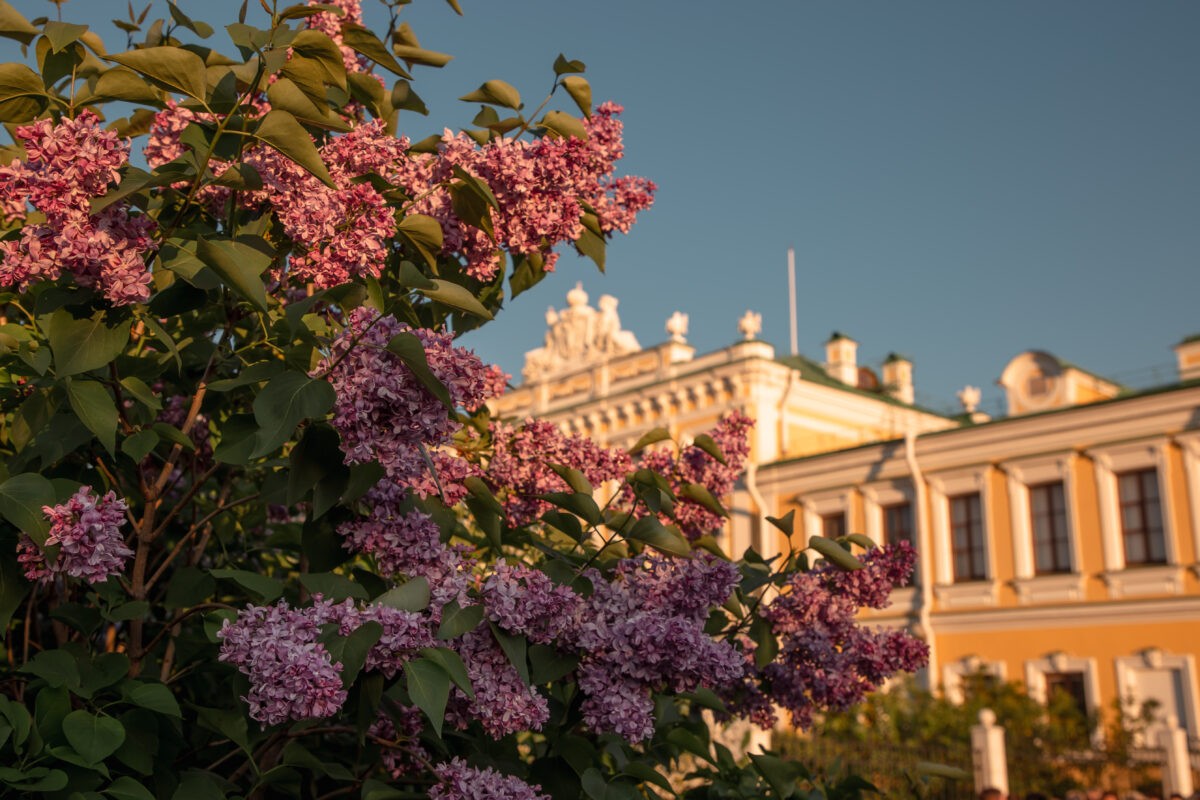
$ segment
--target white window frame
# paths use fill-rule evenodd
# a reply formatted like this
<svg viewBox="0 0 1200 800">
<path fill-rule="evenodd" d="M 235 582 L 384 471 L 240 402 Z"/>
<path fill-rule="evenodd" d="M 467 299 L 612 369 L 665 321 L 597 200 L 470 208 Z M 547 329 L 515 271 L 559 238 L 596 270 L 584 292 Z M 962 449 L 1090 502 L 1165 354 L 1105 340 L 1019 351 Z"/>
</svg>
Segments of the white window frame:
<svg viewBox="0 0 1200 800">
<path fill-rule="evenodd" d="M 886 533 L 884 529 L 884 507 L 906 502 L 910 504 L 913 530 L 913 546 L 918 558 L 925 557 L 920 548 L 920 535 L 918 524 L 917 496 L 913 482 L 907 478 L 864 484 L 860 489 L 863 501 L 865 535 L 881 547 L 886 545 Z M 920 579 L 920 570 L 916 569 L 909 586 L 895 588 L 891 595 L 893 606 L 908 609 L 914 608 Z"/>
<path fill-rule="evenodd" d="M 1048 701 L 1046 679 L 1046 675 L 1062 673 L 1082 673 L 1084 677 L 1085 698 L 1088 714 L 1100 713 L 1101 709 L 1098 668 L 1096 658 L 1071 656 L 1061 652 L 1056 652 L 1039 659 L 1027 660 L 1025 664 L 1025 681 L 1028 694 L 1044 706 Z"/>
<path fill-rule="evenodd" d="M 1085 578 L 1081 569 L 1081 547 L 1078 536 L 1079 527 L 1076 506 L 1076 491 L 1073 480 L 1075 453 L 1067 452 L 1009 461 L 1001 465 L 1007 477 L 1015 576 L 1013 584 L 1021 604 L 1080 600 L 1084 598 Z M 1033 542 L 1030 496 L 1030 487 L 1059 481 L 1063 484 L 1071 569 L 1066 573 L 1037 575 Z"/>
<path fill-rule="evenodd" d="M 957 470 L 928 475 L 931 499 L 935 579 L 934 591 L 939 601 L 947 608 L 996 605 L 998 598 L 998 585 L 995 572 L 995 546 L 989 521 L 992 502 L 988 485 L 989 464 L 983 464 Z M 984 580 L 955 584 L 953 570 L 953 552 L 951 535 L 949 502 L 951 497 L 978 491 L 980 496 L 986 564 Z"/>
<path fill-rule="evenodd" d="M 947 700 L 957 705 L 964 701 L 963 685 L 966 677 L 981 672 L 994 676 L 1001 681 L 1007 680 L 1007 668 L 1005 662 L 984 660 L 977 656 L 971 655 L 946 664 L 942 668 L 943 692 Z"/>
<path fill-rule="evenodd" d="M 1200 695 L 1197 689 L 1197 678 L 1195 658 L 1189 654 L 1178 655 L 1167 653 L 1157 648 L 1148 648 L 1133 656 L 1118 657 L 1115 661 L 1117 684 L 1120 701 L 1133 700 L 1136 710 L 1143 700 L 1138 696 L 1136 672 L 1147 669 L 1180 671 L 1186 720 L 1178 720 L 1178 724 L 1187 730 L 1189 737 L 1200 735 L 1200 712 L 1197 707 L 1197 699 Z"/>
<path fill-rule="evenodd" d="M 1160 594 L 1180 594 L 1183 590 L 1182 569 L 1179 565 L 1179 551 L 1174 523 L 1175 501 L 1168 477 L 1170 439 L 1164 436 L 1088 449 L 1086 453 L 1094 462 L 1105 570 L 1103 577 L 1113 599 Z M 1117 473 L 1149 468 L 1155 468 L 1158 483 L 1166 560 L 1166 565 L 1138 566 L 1127 570 L 1120 512 Z"/>
</svg>

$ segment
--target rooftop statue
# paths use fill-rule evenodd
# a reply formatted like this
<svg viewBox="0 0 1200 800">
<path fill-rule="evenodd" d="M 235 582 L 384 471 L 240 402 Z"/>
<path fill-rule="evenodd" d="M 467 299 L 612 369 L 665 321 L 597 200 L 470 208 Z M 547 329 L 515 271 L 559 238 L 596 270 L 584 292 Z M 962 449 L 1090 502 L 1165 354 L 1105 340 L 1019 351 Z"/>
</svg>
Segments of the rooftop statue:
<svg viewBox="0 0 1200 800">
<path fill-rule="evenodd" d="M 617 310 L 618 300 L 609 294 L 599 297 L 598 310 L 588 305 L 588 295 L 578 283 L 567 295 L 568 308 L 560 310 L 550 307 L 546 313 L 547 330 L 543 347 L 528 352 L 522 374 L 526 382 L 538 382 L 548 377 L 619 355 L 640 350 L 640 346 L 632 332 L 622 330 Z"/>
</svg>

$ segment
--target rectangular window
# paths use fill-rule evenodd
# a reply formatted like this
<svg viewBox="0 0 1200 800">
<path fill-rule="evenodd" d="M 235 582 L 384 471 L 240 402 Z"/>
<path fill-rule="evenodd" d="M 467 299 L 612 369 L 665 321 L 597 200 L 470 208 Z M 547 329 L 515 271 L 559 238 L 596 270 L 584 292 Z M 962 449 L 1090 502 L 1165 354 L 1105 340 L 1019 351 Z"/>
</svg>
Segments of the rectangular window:
<svg viewBox="0 0 1200 800">
<path fill-rule="evenodd" d="M 836 513 L 821 515 L 822 535 L 827 538 L 835 539 L 846 535 L 845 513 L 841 512 Z"/>
<path fill-rule="evenodd" d="M 986 545 L 984 537 L 981 496 L 978 492 L 949 497 L 951 535 L 955 582 L 962 582 L 986 579 Z"/>
<path fill-rule="evenodd" d="M 1063 702 L 1059 697 L 1063 695 L 1084 719 L 1088 716 L 1088 712 L 1084 672 L 1063 672 L 1061 673 L 1046 673 L 1044 677 L 1046 688 L 1046 697 L 1048 705 L 1053 705 L 1057 702 Z"/>
<path fill-rule="evenodd" d="M 1119 504 L 1126 565 L 1162 564 L 1166 562 L 1165 543 L 1157 471 L 1153 468 L 1117 474 Z"/>
<path fill-rule="evenodd" d="M 1036 575 L 1071 572 L 1070 548 L 1064 486 L 1061 481 L 1028 487 L 1029 496 L 1035 567 Z"/>
<path fill-rule="evenodd" d="M 912 505 L 906 501 L 882 507 L 885 544 L 892 545 L 905 541 L 915 545 L 912 520 Z"/>
</svg>

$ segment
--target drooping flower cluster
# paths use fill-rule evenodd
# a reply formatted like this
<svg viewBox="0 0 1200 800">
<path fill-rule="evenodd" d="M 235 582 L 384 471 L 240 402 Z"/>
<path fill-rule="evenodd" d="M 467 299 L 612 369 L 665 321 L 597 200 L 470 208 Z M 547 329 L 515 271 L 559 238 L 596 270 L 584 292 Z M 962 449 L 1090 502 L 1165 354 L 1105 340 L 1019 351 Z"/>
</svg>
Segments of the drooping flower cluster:
<svg viewBox="0 0 1200 800">
<path fill-rule="evenodd" d="M 22 534 L 18 544 L 18 561 L 23 567 L 26 578 L 31 581 L 49 582 L 59 574 L 83 579 L 90 583 L 98 583 L 122 572 L 128 559 L 134 554 L 125 543 L 120 530 L 125 521 L 126 504 L 112 490 L 100 497 L 89 487 L 83 486 L 66 503 L 43 507 L 43 512 L 52 525 L 44 545 L 59 548 L 53 562 L 48 562 L 45 554 L 28 535 Z"/>
<path fill-rule="evenodd" d="M 697 484 L 706 488 L 713 497 L 719 499 L 731 492 L 744 467 L 749 450 L 748 432 L 755 422 L 739 411 L 734 410 L 722 418 L 711 432 L 711 437 L 720 449 L 725 459 L 723 464 L 699 446 L 693 445 L 682 449 L 678 457 L 669 449 L 661 448 L 645 453 L 642 458 L 642 464 L 667 478 L 677 493 L 685 484 Z M 725 524 L 722 518 L 692 499 L 681 497 L 674 510 L 674 519 L 670 520 L 664 515 L 664 522 L 674 521 L 685 535 L 692 540 L 721 528 Z"/>
<path fill-rule="evenodd" d="M 540 794 L 541 786 L 528 784 L 515 777 L 504 775 L 491 768 L 472 768 L 461 758 L 454 758 L 450 762 L 438 764 L 434 771 L 441 783 L 431 788 L 428 795 L 431 800 L 550 800 L 549 795 Z"/>
<path fill-rule="evenodd" d="M 762 612 L 781 642 L 778 656 L 759 672 L 748 660 L 745 696 L 737 703 L 752 711 L 751 718 L 767 725 L 774 721 L 768 710 L 773 703 L 789 711 L 795 726 L 810 727 L 814 710 L 844 710 L 860 700 L 896 672 L 920 670 L 928 660 L 928 646 L 904 629 L 872 629 L 858 624 L 854 618 L 859 608 L 886 608 L 892 588 L 908 583 L 916 555 L 910 544 L 904 542 L 871 551 L 862 558 L 863 570 L 847 571 L 826 563 L 807 573 L 796 573 L 783 590 Z"/>
<path fill-rule="evenodd" d="M 499 561 L 483 584 L 482 596 L 487 618 L 508 632 L 525 636 L 534 643 L 550 644 L 567 630 L 581 599 L 569 587 L 555 584 L 544 572 L 522 565 L 511 565 Z"/>
<path fill-rule="evenodd" d="M 484 282 L 493 279 L 499 266 L 501 248 L 513 254 L 538 255 L 549 272 L 559 256 L 553 249 L 557 244 L 578 239 L 583 232 L 584 204 L 596 210 L 600 232 L 627 231 L 636 213 L 651 206 L 656 185 L 644 179 L 611 179 L 615 164 L 622 156 L 620 106 L 611 102 L 600 105 L 584 124 L 588 139 L 545 137 L 531 141 L 513 138 L 498 138 L 481 147 L 464 134 L 446 131 L 437 154 L 417 155 L 402 165 L 398 182 L 412 197 L 422 197 L 410 210 L 437 218 L 443 231 L 443 254 L 463 257 L 468 274 Z M 489 212 L 495 235 L 494 241 L 483 231 L 464 222 L 455 214 L 449 192 L 426 192 L 430 187 L 452 180 L 457 167 L 487 182 L 499 206 Z"/>
<path fill-rule="evenodd" d="M 474 720 L 479 722 L 488 734 L 498 739 L 515 732 L 526 730 L 540 730 L 549 717 L 548 701 L 534 688 L 526 685 L 489 628 L 484 627 L 468 632 L 455 642 L 455 648 L 465 663 L 475 697 L 471 699 L 457 686 L 452 687 L 446 720 L 460 728 L 465 728 Z"/>
<path fill-rule="evenodd" d="M 362 306 L 349 314 L 346 327 L 333 343 L 329 356 L 321 361 L 312 374 L 326 376 L 338 394 L 332 423 L 341 435 L 342 448 L 351 463 L 377 461 L 385 470 L 386 480 L 424 495 L 439 491 L 449 505 L 458 501 L 466 494 L 461 482 L 473 469 L 467 462 L 441 449 L 461 426 L 449 417 L 446 407 L 422 384 L 401 358 L 385 349 L 392 338 L 402 333 L 413 333 L 422 343 L 430 370 L 446 388 L 454 404 L 470 411 L 479 408 L 486 399 L 501 393 L 507 376 L 494 367 L 488 367 L 470 351 L 452 346 L 452 336 L 423 329 L 414 329 Z M 437 472 L 436 478 L 430 473 L 426 458 L 431 460 Z"/>
<path fill-rule="evenodd" d="M 742 673 L 742 656 L 732 645 L 712 639 L 703 629 L 709 610 L 727 600 L 739 578 L 735 565 L 700 552 L 689 559 L 648 554 L 620 562 L 611 581 L 605 581 L 596 573 L 589 574 L 595 589 L 577 612 L 571 639 L 583 653 L 578 673 L 579 686 L 585 697 L 582 708 L 585 722 L 595 732 L 614 732 L 631 742 L 643 741 L 653 734 L 653 691 L 689 692 L 700 686 L 717 687 L 736 680 Z"/>
<path fill-rule="evenodd" d="M 338 712 L 347 697 L 341 679 L 341 664 L 333 662 L 328 650 L 319 641 L 322 624 L 337 623 L 339 635 L 349 635 L 367 622 L 378 622 L 383 629 L 382 637 L 367 653 L 363 669 L 377 670 L 392 678 L 419 648 L 434 644 L 427 616 L 373 604 L 359 610 L 350 599 L 336 605 L 316 595 L 312 607 L 294 610 L 284 601 L 269 607 L 250 606 L 239 612 L 236 621 L 226 620 L 217 636 L 222 640 L 219 659 L 235 666 L 250 679 L 251 689 L 245 698 L 252 718 L 268 726 L 288 721 L 325 718 Z"/>
<path fill-rule="evenodd" d="M 558 464 L 580 470 L 590 482 L 596 485 L 622 477 L 631 470 L 632 461 L 624 450 L 604 448 L 583 435 L 565 435 L 551 422 L 529 419 L 520 428 L 501 423 L 492 423 L 491 430 L 494 452 L 485 472 L 485 479 L 501 494 L 509 526 L 517 527 L 531 522 L 551 506 L 538 495 L 567 490 L 566 482 L 550 468 L 549 464 Z"/>
<path fill-rule="evenodd" d="M 98 115 L 87 109 L 73 119 L 63 117 L 57 124 L 47 118 L 16 129 L 16 136 L 24 145 L 28 157 L 0 167 L 0 207 L 7 221 L 25 219 L 26 201 L 45 216 L 44 222 L 24 225 L 18 238 L 0 242 L 0 286 L 23 289 L 36 282 L 58 279 L 64 272 L 71 274 L 78 285 L 97 289 L 115 306 L 147 300 L 151 278 L 144 259 L 156 247 L 151 236 L 155 226 L 148 216 L 132 213 L 127 203 L 114 203 L 93 215 L 89 201 L 103 195 L 111 184 L 119 180 L 118 170 L 128 162 L 129 145 L 112 132 L 100 128 Z"/>
</svg>

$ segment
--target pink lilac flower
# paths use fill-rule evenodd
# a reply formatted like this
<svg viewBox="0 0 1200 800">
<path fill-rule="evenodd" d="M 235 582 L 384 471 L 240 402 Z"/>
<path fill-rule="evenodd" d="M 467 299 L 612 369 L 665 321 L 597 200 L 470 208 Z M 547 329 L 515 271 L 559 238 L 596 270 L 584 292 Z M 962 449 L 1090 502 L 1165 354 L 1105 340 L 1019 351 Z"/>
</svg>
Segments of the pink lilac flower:
<svg viewBox="0 0 1200 800">
<path fill-rule="evenodd" d="M 471 700 L 459 687 L 453 686 L 447 712 L 447 721 L 461 729 L 466 727 L 473 721 L 478 721 L 488 735 L 499 738 L 518 731 L 540 730 L 549 717 L 548 701 L 534 689 L 525 684 L 488 628 L 477 628 L 452 642 L 465 663 L 475 697 Z"/>
<path fill-rule="evenodd" d="M 522 565 L 511 565 L 499 561 L 482 586 L 482 596 L 487 618 L 510 633 L 524 635 L 534 643 L 549 644 L 561 636 L 568 627 L 581 599 L 569 587 L 555 584 L 544 572 Z"/>
<path fill-rule="evenodd" d="M 700 447 L 694 445 L 684 448 L 677 457 L 670 449 L 662 448 L 646 452 L 642 457 L 642 465 L 666 477 L 676 492 L 685 484 L 698 484 L 708 489 L 712 496 L 719 499 L 731 492 L 744 467 L 749 450 L 748 432 L 754 421 L 736 409 L 722 418 L 710 436 L 722 451 L 727 463 L 722 464 Z M 663 514 L 663 522 L 674 522 L 687 537 L 692 540 L 721 529 L 724 525 L 724 520 L 697 502 L 681 497 L 674 509 L 674 519 Z M 630 490 L 626 488 L 627 498 L 632 496 Z"/>
<path fill-rule="evenodd" d="M 345 24 L 363 25 L 361 6 L 361 0 L 309 0 L 308 5 L 330 5 L 340 10 L 341 14 L 329 11 L 323 11 L 308 18 L 308 27 L 325 33 L 337 44 L 341 52 L 345 68 L 349 72 L 364 72 L 366 68 L 366 60 L 351 48 L 344 44 L 342 29 Z"/>
<path fill-rule="evenodd" d="M 345 522 L 338 528 L 347 549 L 372 555 L 379 573 L 388 577 L 425 577 L 430 586 L 433 609 L 439 609 L 452 600 L 464 601 L 473 562 L 466 556 L 462 547 L 447 545 L 441 541 L 439 528 L 428 515 L 416 510 L 404 510 L 403 503 L 407 490 L 385 479 L 366 493 L 362 501 L 369 509 L 368 515 Z"/>
<path fill-rule="evenodd" d="M 448 763 L 437 764 L 434 771 L 440 782 L 429 790 L 429 800 L 550 800 L 549 795 L 541 794 L 539 785 L 531 785 L 513 776 L 507 776 L 490 768 L 472 768 L 461 758 L 455 758 Z"/>
<path fill-rule="evenodd" d="M 264 725 L 276 725 L 290 720 L 321 719 L 337 714 L 348 696 L 342 685 L 340 662 L 333 662 L 328 651 L 317 640 L 320 634 L 318 619 L 310 611 L 290 608 L 282 600 L 278 605 L 267 607 L 249 606 L 239 613 L 235 622 L 226 620 L 218 635 L 222 642 L 219 659 L 236 667 L 250 679 L 250 692 L 243 699 L 250 706 L 250 716 Z"/>
<path fill-rule="evenodd" d="M 746 680 L 742 685 L 740 698 L 735 691 L 732 706 L 760 723 L 773 724 L 773 715 L 766 712 L 770 703 L 790 711 L 794 725 L 809 728 L 814 711 L 847 709 L 898 671 L 915 671 L 927 664 L 928 646 L 903 629 L 871 629 L 857 624 L 855 617 L 859 607 L 882 608 L 889 604 L 889 595 L 894 587 L 907 584 L 916 555 L 910 545 L 904 542 L 868 552 L 861 560 L 865 569 L 847 572 L 827 563 L 809 572 L 794 575 L 783 590 L 761 613 L 780 640 L 779 655 L 759 671 L 749 659 L 745 665 Z"/>
<path fill-rule="evenodd" d="M 538 496 L 543 494 L 567 490 L 567 483 L 550 468 L 549 464 L 560 464 L 580 470 L 593 485 L 621 478 L 632 469 L 632 460 L 623 450 L 605 448 L 583 435 L 565 435 L 554 425 L 545 421 L 529 419 L 520 428 L 501 423 L 492 423 L 491 430 L 494 451 L 483 476 L 502 497 L 509 526 L 515 527 L 530 523 L 552 506 Z"/>
<path fill-rule="evenodd" d="M 23 218 L 25 200 L 46 217 L 44 222 L 23 227 L 19 238 L 0 242 L 0 285 L 24 289 L 36 282 L 57 279 L 66 271 L 80 286 L 97 288 L 115 306 L 147 300 L 151 277 L 144 260 L 156 246 L 151 236 L 156 224 L 142 214 L 131 214 L 128 203 L 116 203 L 92 215 L 89 200 L 104 195 L 110 185 L 120 179 L 118 170 L 128 162 L 129 145 L 112 132 L 99 128 L 99 118 L 88 109 L 74 119 L 63 118 L 56 124 L 47 118 L 16 129 L 16 137 L 22 141 L 28 157 L 0 168 L 0 205 L 7 220 Z"/>
<path fill-rule="evenodd" d="M 449 415 L 444 405 L 423 385 L 399 357 L 385 350 L 390 339 L 401 333 L 412 333 L 422 342 L 430 370 L 446 388 L 454 404 L 471 411 L 502 390 L 506 376 L 494 367 L 488 367 L 471 352 L 452 346 L 452 336 L 423 329 L 412 329 L 389 316 L 382 317 L 375 311 L 362 306 L 349 314 L 347 325 L 331 346 L 330 354 L 317 365 L 313 375 L 325 375 L 338 394 L 332 423 L 341 436 L 342 448 L 350 463 L 379 462 L 389 481 L 427 495 L 431 488 L 426 455 L 442 453 L 437 482 L 443 487 L 456 487 L 461 498 L 461 480 L 471 473 L 466 462 L 442 451 L 461 425 Z"/>
<path fill-rule="evenodd" d="M 18 560 L 23 566 L 28 580 L 46 582 L 60 574 L 83 579 L 90 583 L 98 583 L 122 572 L 127 561 L 134 553 L 125 543 L 120 531 L 125 522 L 126 503 L 111 491 L 99 497 L 89 486 L 80 488 L 66 503 L 43 507 L 43 512 L 52 524 L 44 545 L 59 548 L 54 562 L 47 562 L 45 555 L 27 535 L 22 535 L 18 547 Z"/>
<path fill-rule="evenodd" d="M 594 571 L 589 574 L 595 590 L 578 609 L 568 640 L 584 653 L 578 673 L 580 688 L 585 697 L 582 707 L 585 722 L 594 732 L 616 732 L 633 743 L 647 739 L 653 732 L 654 691 L 689 692 L 701 686 L 718 688 L 738 679 L 743 674 L 742 655 L 730 644 L 712 639 L 703 629 L 709 610 L 727 600 L 738 580 L 737 567 L 731 563 L 701 553 L 689 558 L 650 555 L 621 561 L 611 581 L 606 581 Z"/>
</svg>

